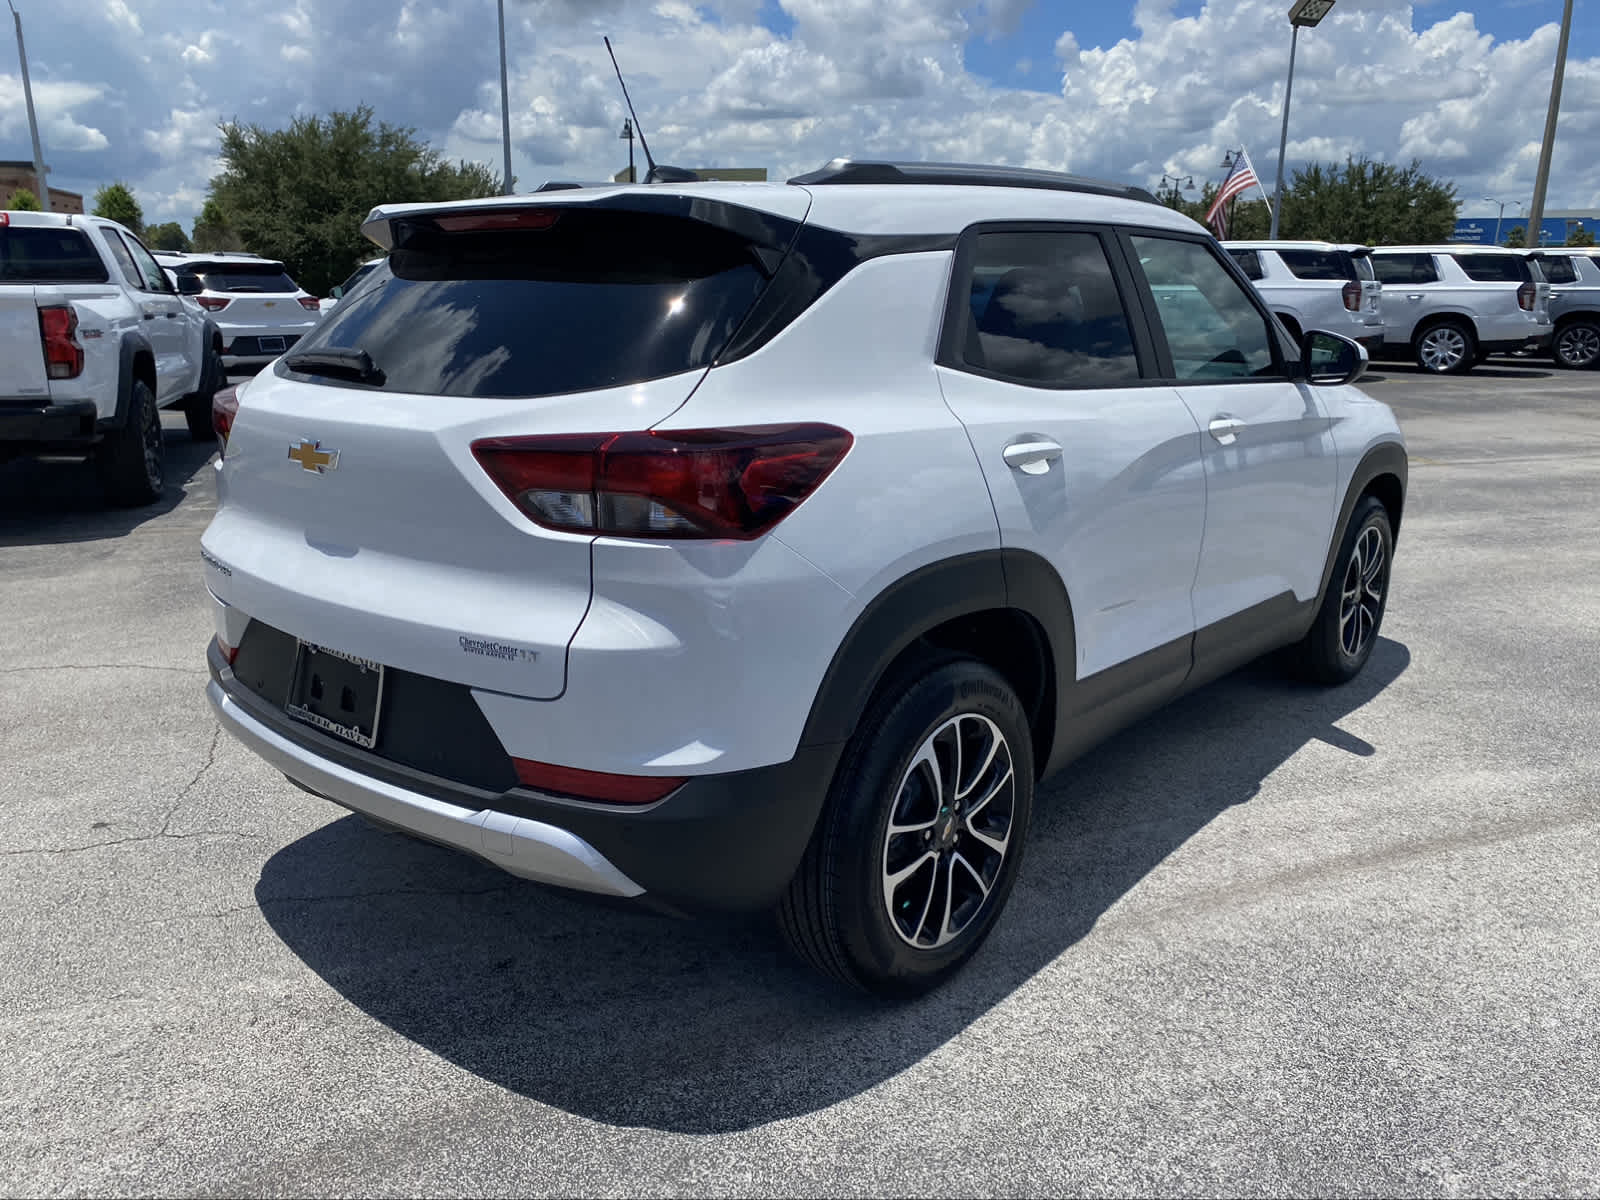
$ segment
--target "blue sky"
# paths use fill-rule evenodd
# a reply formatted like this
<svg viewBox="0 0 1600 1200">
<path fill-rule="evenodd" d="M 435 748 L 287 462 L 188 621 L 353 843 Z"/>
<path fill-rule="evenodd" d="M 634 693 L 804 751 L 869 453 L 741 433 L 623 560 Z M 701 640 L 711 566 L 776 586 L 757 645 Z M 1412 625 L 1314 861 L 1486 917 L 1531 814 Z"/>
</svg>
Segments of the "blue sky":
<svg viewBox="0 0 1600 1200">
<path fill-rule="evenodd" d="M 626 163 L 616 132 L 624 110 L 599 38 L 612 35 L 657 156 L 689 166 L 761 165 L 779 179 L 839 153 L 1009 163 L 1069 170 L 1153 185 L 1168 172 L 1211 178 L 1225 148 L 1245 143 L 1263 175 L 1274 171 L 1288 42 L 1284 0 L 750 0 L 508 0 L 514 171 L 523 187 L 551 178 L 602 178 Z M 499 98 L 493 0 L 251 0 L 17 0 L 26 23 L 35 94 L 54 184 L 85 192 L 116 178 L 132 185 L 150 219 L 191 221 L 217 168 L 217 123 L 234 118 L 278 128 L 296 117 L 371 104 L 383 120 L 411 126 L 448 155 L 500 166 Z M 1528 197 L 1548 95 L 1560 0 L 1340 0 L 1324 24 L 1302 36 L 1290 128 L 1289 166 L 1356 155 L 1409 162 L 1457 182 L 1466 214 L 1482 212 L 1481 196 Z M 1600 0 L 1578 0 L 1550 206 L 1600 208 Z M 0 158 L 30 158 L 21 90 L 8 38 L 0 41 Z"/>
</svg>

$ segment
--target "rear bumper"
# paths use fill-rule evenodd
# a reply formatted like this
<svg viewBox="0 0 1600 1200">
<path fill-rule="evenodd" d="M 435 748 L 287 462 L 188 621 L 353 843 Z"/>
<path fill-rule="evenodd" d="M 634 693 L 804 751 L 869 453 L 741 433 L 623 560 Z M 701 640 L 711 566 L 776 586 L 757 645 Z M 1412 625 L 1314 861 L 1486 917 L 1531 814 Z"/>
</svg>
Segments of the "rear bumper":
<svg viewBox="0 0 1600 1200">
<path fill-rule="evenodd" d="M 208 653 L 208 699 L 222 726 L 302 788 L 386 824 L 472 854 L 520 877 L 580 891 L 640 900 L 678 913 L 754 912 L 774 905 L 795 871 L 815 824 L 841 747 L 804 747 L 790 762 L 766 768 L 693 778 L 662 801 L 637 808 L 579 802 L 516 787 L 500 793 L 456 783 L 383 759 L 293 720 L 239 683 L 213 641 Z"/>
<path fill-rule="evenodd" d="M 45 449 L 57 448 L 70 449 L 85 447 L 93 443 L 97 436 L 97 408 L 93 401 L 86 400 L 57 404 L 40 404 L 36 401 L 0 399 L 0 443 L 25 444 Z"/>
</svg>

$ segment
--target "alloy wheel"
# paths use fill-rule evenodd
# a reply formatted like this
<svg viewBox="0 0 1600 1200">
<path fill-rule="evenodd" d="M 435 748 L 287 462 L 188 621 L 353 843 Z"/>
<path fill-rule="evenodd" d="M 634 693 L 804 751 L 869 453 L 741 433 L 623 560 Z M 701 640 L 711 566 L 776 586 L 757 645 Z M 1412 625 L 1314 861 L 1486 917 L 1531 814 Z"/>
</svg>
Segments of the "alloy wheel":
<svg viewBox="0 0 1600 1200">
<path fill-rule="evenodd" d="M 1427 370 L 1441 373 L 1448 372 L 1460 364 L 1467 355 L 1467 344 L 1465 336 L 1455 326 L 1446 325 L 1433 327 L 1423 335 L 1419 345 L 1419 356 Z"/>
<path fill-rule="evenodd" d="M 1600 361 L 1600 327 L 1584 324 L 1568 326 L 1557 338 L 1555 352 L 1558 359 L 1563 365 L 1576 368 L 1590 367 Z"/>
<path fill-rule="evenodd" d="M 1387 575 L 1387 560 L 1382 536 L 1377 526 L 1369 525 L 1361 534 L 1352 550 L 1344 577 L 1339 614 L 1339 633 L 1341 650 L 1350 658 L 1358 658 L 1366 648 L 1376 629 L 1381 614 Z"/>
<path fill-rule="evenodd" d="M 917 949 L 928 950 L 945 946 L 969 927 L 982 911 L 1000 875 L 1009 848 L 1015 805 L 1016 782 L 1010 747 L 998 726 L 985 716 L 965 712 L 945 721 L 923 741 L 899 783 L 885 838 L 882 860 L 882 895 L 891 924 L 902 941 Z"/>
</svg>

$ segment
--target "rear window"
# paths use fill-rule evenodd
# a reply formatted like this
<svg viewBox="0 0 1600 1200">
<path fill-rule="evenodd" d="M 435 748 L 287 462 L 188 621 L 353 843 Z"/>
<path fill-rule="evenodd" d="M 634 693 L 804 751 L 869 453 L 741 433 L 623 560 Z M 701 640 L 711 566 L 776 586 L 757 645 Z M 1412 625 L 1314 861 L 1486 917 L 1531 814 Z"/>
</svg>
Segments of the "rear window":
<svg viewBox="0 0 1600 1200">
<path fill-rule="evenodd" d="M 1252 249 L 1227 249 L 1227 253 L 1241 269 L 1250 280 L 1255 281 L 1262 280 L 1264 276 L 1258 252 Z"/>
<path fill-rule="evenodd" d="M 1377 279 L 1385 284 L 1433 283 L 1439 278 L 1430 253 L 1397 253 L 1371 256 Z"/>
<path fill-rule="evenodd" d="M 1279 254 L 1285 264 L 1296 277 L 1303 280 L 1342 281 L 1356 281 L 1358 277 L 1350 254 L 1346 251 L 1334 250 L 1280 249 Z"/>
<path fill-rule="evenodd" d="M 1577 282 L 1577 275 L 1574 264 L 1570 258 L 1559 256 L 1548 256 L 1541 261 L 1545 278 L 1552 284 L 1573 284 Z"/>
<path fill-rule="evenodd" d="M 64 227 L 41 227 L 9 226 L 0 230 L 0 282 L 40 284 L 57 283 L 101 283 L 109 281 L 109 274 L 100 256 L 82 232 Z"/>
<path fill-rule="evenodd" d="M 1354 268 L 1359 279 L 1366 281 L 1374 281 L 1377 277 L 1375 273 L 1370 255 L 1363 254 L 1361 255 L 1352 255 Z"/>
<path fill-rule="evenodd" d="M 1475 281 L 1520 283 L 1532 281 L 1533 277 L 1528 260 L 1515 255 L 1471 254 L 1456 254 L 1455 259 L 1467 276 Z"/>
<path fill-rule="evenodd" d="M 254 265 L 246 264 L 234 264 L 218 265 L 199 263 L 185 265 L 187 269 L 199 276 L 208 290 L 220 292 L 237 292 L 292 293 L 298 291 L 297 286 L 281 265 L 273 264 Z"/>
<path fill-rule="evenodd" d="M 454 396 L 519 397 L 550 395 L 614 387 L 706 367 L 715 360 L 765 287 L 766 277 L 749 239 L 727 229 L 676 215 L 563 206 L 529 211 L 544 227 L 443 231 L 433 221 L 401 222 L 391 256 L 296 349 L 342 348 L 366 351 L 383 375 L 383 390 Z"/>
</svg>

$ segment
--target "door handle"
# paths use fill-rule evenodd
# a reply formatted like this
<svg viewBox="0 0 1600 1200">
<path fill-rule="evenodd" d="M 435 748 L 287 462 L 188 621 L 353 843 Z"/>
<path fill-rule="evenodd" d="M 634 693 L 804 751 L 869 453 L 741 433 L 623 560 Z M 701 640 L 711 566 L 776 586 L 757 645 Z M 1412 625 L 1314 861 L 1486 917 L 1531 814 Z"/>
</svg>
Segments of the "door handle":
<svg viewBox="0 0 1600 1200">
<path fill-rule="evenodd" d="M 1004 448 L 1002 457 L 1007 465 L 1030 475 L 1040 475 L 1048 472 L 1050 463 L 1061 457 L 1064 448 L 1058 443 L 1046 438 L 1035 436 L 1026 436 L 1009 444 Z"/>
<path fill-rule="evenodd" d="M 152 320 L 156 319 L 157 313 L 152 311 L 146 311 L 143 315 L 143 320 Z"/>
<path fill-rule="evenodd" d="M 177 319 L 179 315 L 177 312 L 169 311 L 165 313 L 166 318 L 171 319 Z"/>
<path fill-rule="evenodd" d="M 1208 430 L 1211 436 L 1219 443 L 1225 446 L 1233 444 L 1237 438 L 1238 432 L 1244 428 L 1247 423 L 1239 419 L 1224 415 L 1220 415 L 1209 421 Z"/>
<path fill-rule="evenodd" d="M 1406 294 L 1405 299 L 1409 301 L 1420 301 L 1424 299 L 1424 295 L 1416 293 Z"/>
</svg>

